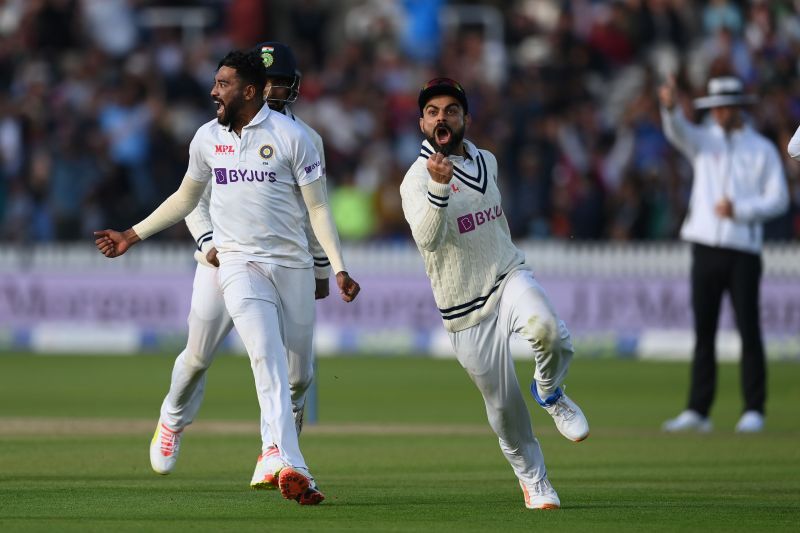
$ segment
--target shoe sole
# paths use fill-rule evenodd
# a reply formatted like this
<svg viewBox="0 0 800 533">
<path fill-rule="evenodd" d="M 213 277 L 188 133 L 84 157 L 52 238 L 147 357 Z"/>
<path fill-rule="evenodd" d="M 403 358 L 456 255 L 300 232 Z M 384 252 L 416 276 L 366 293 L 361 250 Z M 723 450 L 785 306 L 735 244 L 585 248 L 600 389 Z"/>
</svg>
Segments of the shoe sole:
<svg viewBox="0 0 800 533">
<path fill-rule="evenodd" d="M 160 471 L 151 465 L 151 470 L 152 468 L 153 472 L 159 475 L 164 476 L 169 475 L 172 471 L 173 470 L 164 471 Z"/>
<path fill-rule="evenodd" d="M 560 505 L 553 504 L 547 503 L 549 504 L 544 504 L 540 506 L 535 507 L 531 507 L 528 509 L 539 510 L 556 510 L 560 509 Z"/>
<path fill-rule="evenodd" d="M 302 495 L 297 498 L 297 502 L 301 505 L 317 505 L 321 503 L 325 498 L 323 494 L 317 490 L 313 489 L 309 489 Z"/>
<path fill-rule="evenodd" d="M 586 435 L 580 438 L 576 439 L 570 439 L 574 442 L 581 442 L 585 440 L 589 437 L 590 434 L 588 432 Z"/>
<path fill-rule="evenodd" d="M 304 494 L 309 489 L 310 481 L 306 476 L 290 467 L 288 467 L 281 470 L 278 479 L 279 488 L 283 498 L 291 500 L 296 500 Z"/>
<path fill-rule="evenodd" d="M 251 483 L 251 488 L 255 490 L 274 490 L 278 489 L 278 479 L 276 476 L 268 475 L 261 481 L 255 483 Z"/>
</svg>

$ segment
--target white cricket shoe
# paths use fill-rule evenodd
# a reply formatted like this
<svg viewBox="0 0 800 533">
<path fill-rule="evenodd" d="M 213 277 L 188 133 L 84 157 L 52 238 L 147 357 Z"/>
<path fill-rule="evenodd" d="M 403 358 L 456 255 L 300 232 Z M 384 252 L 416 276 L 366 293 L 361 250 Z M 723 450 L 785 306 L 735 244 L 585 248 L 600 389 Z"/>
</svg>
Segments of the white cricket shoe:
<svg viewBox="0 0 800 533">
<path fill-rule="evenodd" d="M 525 505 L 527 509 L 547 510 L 560 509 L 560 500 L 547 477 L 544 478 L 534 483 L 530 484 L 519 481 L 521 487 L 524 495 Z"/>
<path fill-rule="evenodd" d="M 277 446 L 272 445 L 266 451 L 259 455 L 252 479 L 250 484 L 251 488 L 259 490 L 272 490 L 278 488 L 278 476 L 281 470 L 287 466 L 281 457 Z"/>
<path fill-rule="evenodd" d="M 760 412 L 752 410 L 744 412 L 735 427 L 735 431 L 738 433 L 757 433 L 763 431 L 765 423 L 764 417 Z"/>
<path fill-rule="evenodd" d="M 589 436 L 589 427 L 587 419 L 578 405 L 564 394 L 562 387 L 558 387 L 552 395 L 543 400 L 539 394 L 536 382 L 534 379 L 531 385 L 531 392 L 534 398 L 553 418 L 557 428 L 562 435 L 571 441 L 578 442 L 582 441 Z"/>
<path fill-rule="evenodd" d="M 297 501 L 301 505 L 317 505 L 323 501 L 325 497 L 319 490 L 316 485 L 315 481 L 306 468 L 287 466 L 280 471 L 278 476 L 279 488 L 284 498 Z"/>
<path fill-rule="evenodd" d="M 151 441 L 150 448 L 150 460 L 152 469 L 157 473 L 163 475 L 169 474 L 175 467 L 179 453 L 182 431 L 173 431 L 165 425 L 159 420 L 158 425 Z"/>
<path fill-rule="evenodd" d="M 712 431 L 713 427 L 712 422 L 706 417 L 704 417 L 694 410 L 687 409 L 682 412 L 675 418 L 666 421 L 662 426 L 662 430 L 669 433 L 682 432 L 689 432 L 708 433 Z"/>
</svg>

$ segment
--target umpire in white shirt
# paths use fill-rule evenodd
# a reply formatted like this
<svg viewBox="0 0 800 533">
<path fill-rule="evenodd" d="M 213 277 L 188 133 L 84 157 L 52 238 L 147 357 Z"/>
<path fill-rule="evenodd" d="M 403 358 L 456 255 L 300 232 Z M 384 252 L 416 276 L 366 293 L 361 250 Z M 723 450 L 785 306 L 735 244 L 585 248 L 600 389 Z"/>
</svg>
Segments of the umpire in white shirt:
<svg viewBox="0 0 800 533">
<path fill-rule="evenodd" d="M 715 394 L 716 380 L 715 340 L 723 292 L 729 293 L 742 343 L 741 384 L 744 401 L 743 413 L 735 428 L 737 432 L 757 432 L 763 430 L 766 393 L 766 364 L 760 324 L 759 287 L 762 270 L 761 252 L 763 237 L 763 222 L 785 212 L 789 202 L 782 162 L 775 145 L 745 122 L 743 107 L 755 103 L 753 95 L 744 94 L 742 81 L 735 77 L 725 76 L 709 79 L 708 96 L 695 100 L 695 108 L 709 110 L 712 120 L 703 126 L 690 123 L 678 106 L 675 82 L 672 78 L 659 89 L 663 127 L 667 139 L 692 162 L 694 173 L 689 209 L 681 230 L 681 238 L 691 243 L 691 297 L 696 338 L 691 373 L 691 384 L 687 409 L 663 425 L 667 432 L 686 431 L 709 432 L 712 428 L 709 414 Z"/>
</svg>

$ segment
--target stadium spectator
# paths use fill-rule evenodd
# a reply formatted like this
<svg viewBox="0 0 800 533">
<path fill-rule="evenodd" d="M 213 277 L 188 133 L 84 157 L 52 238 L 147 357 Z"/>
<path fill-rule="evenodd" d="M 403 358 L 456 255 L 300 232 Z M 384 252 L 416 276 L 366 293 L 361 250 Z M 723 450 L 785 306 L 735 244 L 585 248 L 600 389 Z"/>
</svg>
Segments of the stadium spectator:
<svg viewBox="0 0 800 533">
<path fill-rule="evenodd" d="M 294 48 L 304 64 L 304 100 L 296 109 L 328 141 L 331 194 L 339 185 L 335 177 L 352 175 L 364 195 L 377 197 L 391 179 L 389 168 L 403 168 L 415 157 L 419 135 L 411 128 L 416 91 L 433 70 L 461 79 L 473 99 L 473 141 L 499 153 L 510 228 L 516 238 L 578 239 L 571 221 L 586 220 L 585 195 L 575 193 L 583 183 L 601 187 L 604 216 L 596 232 L 601 238 L 674 239 L 687 207 L 690 169 L 674 150 L 669 150 L 657 123 L 656 82 L 665 72 L 676 71 L 688 81 L 687 90 L 697 97 L 717 64 L 730 64 L 748 86 L 761 87 L 760 104 L 753 114 L 754 126 L 778 145 L 785 145 L 800 120 L 800 3 L 788 0 L 614 0 L 528 0 L 477 2 L 346 0 L 338 3 L 279 0 L 264 2 L 97 0 L 23 1 L 0 2 L 0 168 L 0 240 L 19 240 L 18 232 L 36 240 L 74 240 L 74 230 L 45 230 L 60 219 L 57 181 L 32 183 L 32 156 L 55 147 L 67 121 L 93 130 L 103 120 L 100 151 L 125 167 L 121 177 L 102 172 L 97 188 L 110 187 L 107 181 L 120 178 L 135 196 L 128 224 L 151 209 L 176 185 L 170 169 L 184 165 L 187 143 L 210 109 L 203 90 L 213 77 L 217 57 L 247 35 L 275 35 Z M 631 238 L 621 231 L 614 206 L 630 203 L 625 179 L 636 181 L 647 195 L 641 202 L 644 222 Z M 793 194 L 790 213 L 765 226 L 766 239 L 800 239 L 799 194 Z M 42 231 L 19 226 L 17 216 L 37 204 Z M 79 135 L 74 150 L 97 155 L 96 140 Z M 186 229 L 179 224 L 157 237 L 187 239 Z M 136 168 L 136 152 L 145 154 L 161 168 Z M 120 105 L 109 99 L 123 88 L 136 103 Z M 587 164 L 600 158 L 612 162 L 610 175 Z M 81 227 L 107 208 L 80 211 Z M 164 17 L 156 6 L 166 5 L 181 17 Z M 378 222 L 366 238 L 387 236 Z M 82 203 L 93 203 L 97 190 L 83 191 Z M 786 161 L 793 190 L 799 174 Z M 129 134 L 117 126 L 136 126 Z"/>
<path fill-rule="evenodd" d="M 716 334 L 723 295 L 727 292 L 732 300 L 736 323 L 742 341 L 741 384 L 744 401 L 743 413 L 735 428 L 737 432 L 753 433 L 763 431 L 766 396 L 766 367 L 760 320 L 759 289 L 762 267 L 761 254 L 764 221 L 783 213 L 788 205 L 788 192 L 781 159 L 773 143 L 747 123 L 743 107 L 756 102 L 751 95 L 745 94 L 742 80 L 731 75 L 720 75 L 708 81 L 708 95 L 695 101 L 696 109 L 709 110 L 713 121 L 702 125 L 691 124 L 680 109 L 675 79 L 671 77 L 659 90 L 663 127 L 668 139 L 692 164 L 694 175 L 689 211 L 681 229 L 681 238 L 691 243 L 691 298 L 694 317 L 695 340 L 689 397 L 686 410 L 664 424 L 663 429 L 668 432 L 687 431 L 709 432 L 713 428 L 709 415 L 716 389 Z"/>
</svg>

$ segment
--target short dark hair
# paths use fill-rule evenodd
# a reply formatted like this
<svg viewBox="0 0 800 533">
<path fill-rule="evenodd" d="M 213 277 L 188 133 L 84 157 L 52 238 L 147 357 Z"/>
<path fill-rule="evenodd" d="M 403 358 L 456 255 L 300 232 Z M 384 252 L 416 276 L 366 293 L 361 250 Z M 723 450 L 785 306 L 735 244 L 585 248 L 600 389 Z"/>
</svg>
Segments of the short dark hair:
<svg viewBox="0 0 800 533">
<path fill-rule="evenodd" d="M 235 50 L 228 53 L 218 64 L 218 69 L 224 66 L 234 69 L 239 77 L 247 84 L 255 85 L 260 90 L 265 86 L 267 78 L 267 74 L 264 68 L 260 54 L 253 50 L 241 51 L 243 50 Z"/>
</svg>

